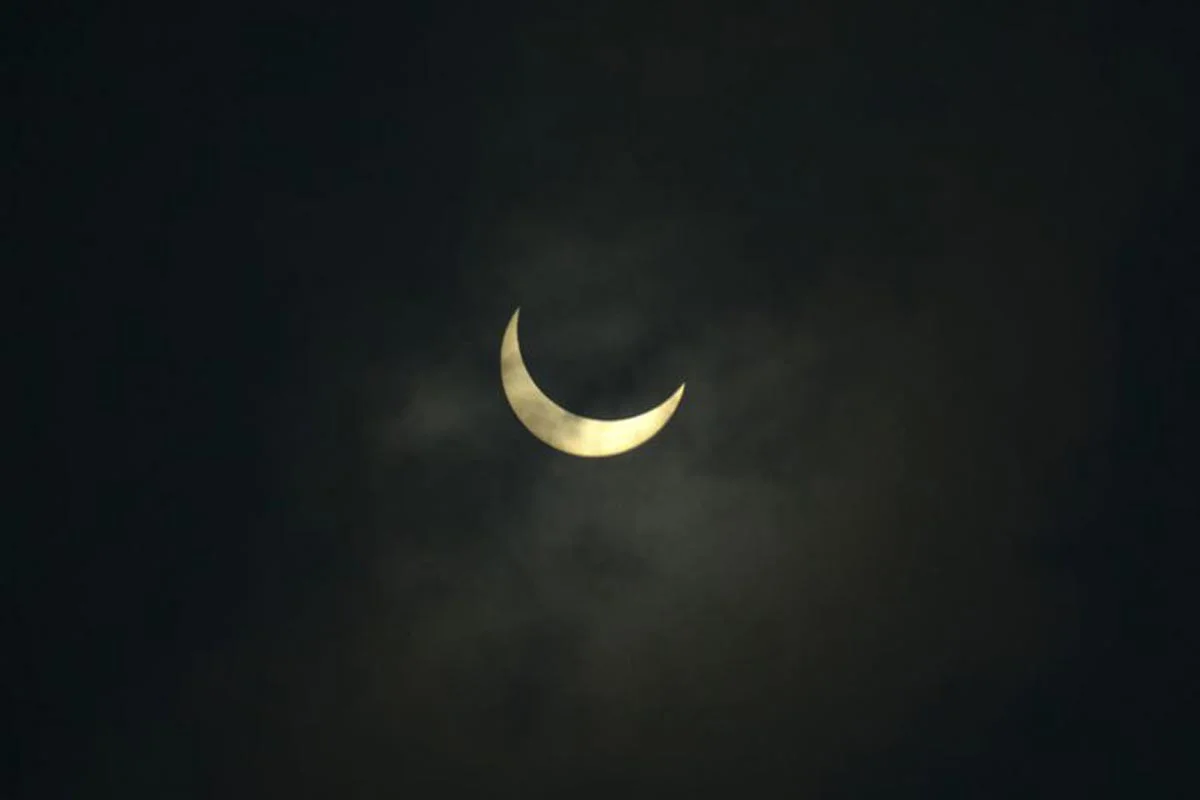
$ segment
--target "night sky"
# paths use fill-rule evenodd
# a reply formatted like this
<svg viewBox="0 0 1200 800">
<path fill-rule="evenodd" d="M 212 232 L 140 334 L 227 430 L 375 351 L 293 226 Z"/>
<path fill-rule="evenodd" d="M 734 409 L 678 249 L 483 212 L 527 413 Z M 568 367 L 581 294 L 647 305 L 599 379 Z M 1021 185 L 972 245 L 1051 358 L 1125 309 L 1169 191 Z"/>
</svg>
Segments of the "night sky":
<svg viewBox="0 0 1200 800">
<path fill-rule="evenodd" d="M 17 365 L 31 369 L 10 422 L 38 488 L 12 498 L 22 522 L 5 542 L 4 580 L 17 623 L 7 701 L 16 730 L 14 797 L 165 798 L 535 796 L 639 797 L 686 790 L 741 797 L 1183 797 L 1196 737 L 1184 596 L 1195 570 L 1175 541 L 1197 507 L 1183 479 L 1195 425 L 1186 376 L 1198 353 L 1185 322 L 1195 209 L 1191 59 L 1181 20 L 1158 9 L 1047 1 L 988 13 L 966 3 L 646 3 L 619 4 L 401 7 L 375 18 L 329 12 L 105 18 L 86 10 L 6 25 L 2 67 L 13 83 L 5 175 Z M 688 393 L 668 427 L 643 447 L 612 459 L 575 459 L 544 446 L 519 425 L 499 388 L 499 338 L 518 305 L 525 360 L 547 393 L 576 413 L 614 418 L 650 409 L 686 380 Z"/>
</svg>

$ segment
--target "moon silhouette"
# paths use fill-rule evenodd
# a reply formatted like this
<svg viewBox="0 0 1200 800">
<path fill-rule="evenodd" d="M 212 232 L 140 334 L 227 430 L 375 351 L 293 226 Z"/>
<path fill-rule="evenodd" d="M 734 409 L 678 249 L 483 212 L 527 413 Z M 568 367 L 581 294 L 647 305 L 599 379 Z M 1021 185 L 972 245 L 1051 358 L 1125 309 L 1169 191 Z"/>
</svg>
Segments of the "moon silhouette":
<svg viewBox="0 0 1200 800">
<path fill-rule="evenodd" d="M 519 307 L 509 322 L 501 344 L 501 380 L 506 397 L 519 421 L 536 437 L 550 446 L 567 454 L 582 457 L 610 457 L 629 451 L 645 443 L 662 429 L 674 414 L 684 394 L 685 384 L 681 384 L 671 396 L 657 407 L 635 416 L 613 420 L 595 419 L 577 415 L 559 406 L 540 389 L 529 374 L 520 350 L 518 327 Z"/>
</svg>

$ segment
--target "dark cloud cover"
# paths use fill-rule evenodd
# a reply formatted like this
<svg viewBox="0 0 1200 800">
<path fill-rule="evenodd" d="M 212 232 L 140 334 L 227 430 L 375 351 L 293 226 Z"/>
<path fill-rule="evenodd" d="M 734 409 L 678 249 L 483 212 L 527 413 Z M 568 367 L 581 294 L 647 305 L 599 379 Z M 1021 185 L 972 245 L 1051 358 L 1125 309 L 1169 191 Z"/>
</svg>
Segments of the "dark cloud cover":
<svg viewBox="0 0 1200 800">
<path fill-rule="evenodd" d="M 50 123 L 46 135 L 26 116 L 18 177 L 41 175 L 67 198 L 31 193 L 32 212 L 56 208 L 72 227 L 28 260 L 54 266 L 56 329 L 41 358 L 54 363 L 45 452 L 60 452 L 66 498 L 42 535 L 14 551 L 32 568 L 15 581 L 23 630 L 21 790 L 33 798 L 62 785 L 76 796 L 444 796 L 452 789 L 610 795 L 702 788 L 746 795 L 768 780 L 808 796 L 996 796 L 1141 792 L 1183 762 L 1160 695 L 1131 699 L 1150 674 L 1130 654 L 1167 655 L 1136 623 L 1169 619 L 1170 591 L 1147 601 L 1137 571 L 1175 518 L 1135 516 L 1151 496 L 1165 509 L 1180 496 L 1150 443 L 1148 387 L 1175 363 L 1143 358 L 1173 314 L 1162 286 L 1180 251 L 1165 249 L 1189 151 L 1179 106 L 1184 74 L 1163 33 L 1110 11 L 1047 8 L 1035 16 L 883 12 L 857 3 L 851 11 L 500 13 L 471 21 L 407 11 L 401 42 L 334 16 L 229 25 L 211 39 L 178 24 L 132 26 L 124 62 L 81 34 L 47 34 L 21 52 L 43 68 L 21 98 Z M 668 428 L 642 448 L 615 459 L 575 459 L 546 448 L 520 428 L 498 387 L 500 333 L 519 305 L 525 356 L 541 386 L 575 412 L 615 417 L 653 406 L 685 379 L 688 393 Z M 35 165 L 60 150 L 91 173 Z M 1137 723 L 1156 744 L 1138 746 L 1123 731 Z M 63 132 L 77 118 L 109 133 Z M 84 71 L 92 58 L 111 71 L 94 81 Z"/>
</svg>

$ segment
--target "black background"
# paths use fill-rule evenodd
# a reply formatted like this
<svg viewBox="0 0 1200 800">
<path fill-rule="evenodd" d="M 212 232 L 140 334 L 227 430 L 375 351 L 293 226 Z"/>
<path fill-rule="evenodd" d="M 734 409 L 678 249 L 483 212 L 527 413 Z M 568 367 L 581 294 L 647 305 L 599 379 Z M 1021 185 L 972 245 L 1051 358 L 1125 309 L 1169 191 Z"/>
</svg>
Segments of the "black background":
<svg viewBox="0 0 1200 800">
<path fill-rule="evenodd" d="M 1189 699 L 1194 699 L 1185 590 L 1194 570 L 1178 539 L 1194 513 L 1187 474 L 1195 216 L 1191 50 L 1182 13 L 1091 4 L 1013 4 L 1005 11 L 862 3 L 725 9 L 655 3 L 583 11 L 491 6 L 489 11 L 407 6 L 374 18 L 317 11 L 113 18 L 81 9 L 12 16 L 3 66 L 13 88 L 5 177 L 19 470 L 4 564 L 17 630 L 9 682 L 16 746 L 16 796 L 379 796 L 418 786 L 427 797 L 463 782 L 602 794 L 686 785 L 757 791 L 757 780 L 836 797 L 1187 796 Z M 815 746 L 822 725 L 792 722 L 815 712 L 800 688 L 774 717 L 731 711 L 723 738 L 681 745 L 659 771 L 656 753 L 685 736 L 620 729 L 611 752 L 582 747 L 558 765 L 504 770 L 479 753 L 522 734 L 519 709 L 498 712 L 503 726 L 464 742 L 422 745 L 424 722 L 358 723 L 370 715 L 340 696 L 355 680 L 356 655 L 308 671 L 278 665 L 313 657 L 290 636 L 300 627 L 323 643 L 352 651 L 361 610 L 387 602 L 343 599 L 384 551 L 379 518 L 403 519 L 399 560 L 437 552 L 452 584 L 506 529 L 488 521 L 506 497 L 525 497 L 547 457 L 496 405 L 470 431 L 514 456 L 459 451 L 455 438 L 373 469 L 358 431 L 448 362 L 491 380 L 499 331 L 515 305 L 554 328 L 592 304 L 628 306 L 644 326 L 618 351 L 579 359 L 530 334 L 525 353 L 550 392 L 585 414 L 631 413 L 700 368 L 688 355 L 760 318 L 769 332 L 820 314 L 808 297 L 841 298 L 816 338 L 847 343 L 869 326 L 873 307 L 917 307 L 935 253 L 993 253 L 1002 265 L 966 270 L 948 297 L 996 293 L 999 307 L 1029 284 L 1045 308 L 1005 318 L 1015 333 L 985 352 L 967 330 L 974 311 L 936 312 L 938 352 L 964 368 L 931 392 L 994 393 L 990 366 L 1038 350 L 1096 365 L 1095 420 L 1083 426 L 1052 482 L 1020 495 L 1038 498 L 1036 558 L 1072 587 L 1070 643 L 1019 682 L 1001 710 L 960 721 L 980 686 L 946 672 L 884 744 Z M 523 294 L 493 265 L 521 258 L 496 231 L 549 230 L 562 259 L 666 229 L 670 253 L 711 247 L 744 256 L 715 265 L 656 266 L 646 290 L 602 267 L 564 268 L 540 295 Z M 797 487 L 811 430 L 711 441 L 702 458 Z M 945 436 L 971 444 L 980 426 L 1012 425 L 1011 439 L 1040 441 L 997 400 L 996 413 L 962 417 Z M 1032 407 L 1079 401 L 1037 367 L 1019 390 Z M 558 649 L 533 644 L 509 678 L 540 686 Z M 445 687 L 428 695 L 429 713 L 479 722 Z M 1011 464 L 1034 481 L 1051 480 L 1029 464 L 1058 457 L 1014 444 Z M 392 627 L 417 626 L 425 595 L 399 595 Z M 855 754 L 793 775 L 787 753 Z M 717 374 L 700 375 L 679 414 L 703 405 Z M 1028 257 L 1022 243 L 1005 249 L 1014 224 L 1045 234 Z M 283 709 L 318 695 L 308 730 Z M 934 545 L 927 560 L 953 571 L 957 549 Z M 347 390 L 386 372 L 401 389 Z M 380 475 L 397 483 L 380 512 Z M 941 215 L 912 217 L 917 195 Z M 793 382 L 746 391 L 795 391 Z"/>
</svg>

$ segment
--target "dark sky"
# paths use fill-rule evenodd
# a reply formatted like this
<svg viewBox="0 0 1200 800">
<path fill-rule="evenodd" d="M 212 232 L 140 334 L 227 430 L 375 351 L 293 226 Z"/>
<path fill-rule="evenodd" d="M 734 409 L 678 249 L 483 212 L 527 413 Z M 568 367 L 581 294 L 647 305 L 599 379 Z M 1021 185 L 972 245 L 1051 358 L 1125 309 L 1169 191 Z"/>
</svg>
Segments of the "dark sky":
<svg viewBox="0 0 1200 800">
<path fill-rule="evenodd" d="M 1160 9 L 1049 2 L 992 14 L 962 3 L 852 3 L 597 4 L 589 11 L 496 5 L 485 14 L 407 6 L 375 19 L 331 12 L 111 19 L 86 12 L 6 25 L 3 68 L 16 87 L 7 117 L 17 139 L 5 169 L 16 278 L 18 365 L 32 367 L 20 431 L 39 488 L 15 498 L 26 524 L 6 543 L 5 584 L 15 610 L 16 797 L 439 797 L 456 790 L 613 797 L 687 789 L 755 797 L 775 783 L 796 797 L 1184 797 L 1187 665 L 1184 589 L 1194 570 L 1174 541 L 1195 506 L 1184 487 L 1186 367 L 1197 353 L 1184 324 L 1195 208 L 1191 74 L 1181 20 Z M 616 459 L 576 459 L 546 448 L 520 427 L 499 390 L 499 336 L 518 305 L 526 360 L 546 391 L 577 413 L 616 417 L 654 406 L 684 379 L 689 390 L 674 420 L 648 445 Z"/>
</svg>

